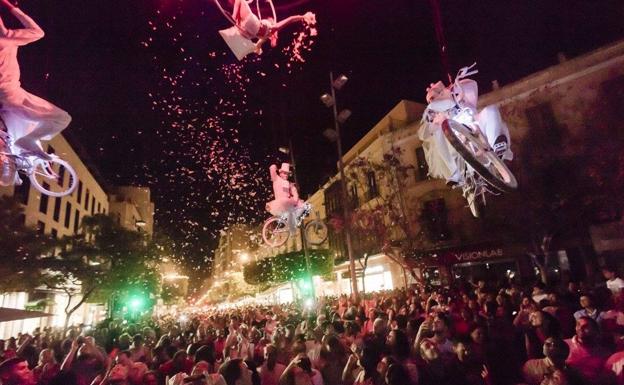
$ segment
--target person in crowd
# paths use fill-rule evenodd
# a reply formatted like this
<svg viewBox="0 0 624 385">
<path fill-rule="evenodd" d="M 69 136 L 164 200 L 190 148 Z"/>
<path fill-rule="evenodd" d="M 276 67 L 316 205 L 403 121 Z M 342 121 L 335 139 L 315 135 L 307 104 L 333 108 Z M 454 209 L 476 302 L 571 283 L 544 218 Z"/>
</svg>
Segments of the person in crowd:
<svg viewBox="0 0 624 385">
<path fill-rule="evenodd" d="M 602 322 L 603 312 L 598 309 L 595 305 L 594 298 L 591 294 L 584 294 L 580 296 L 579 304 L 580 302 L 581 309 L 574 313 L 574 317 L 577 321 L 583 317 L 587 317 L 592 319 L 598 323 Z"/>
<path fill-rule="evenodd" d="M 38 383 L 42 385 L 47 385 L 51 379 L 60 371 L 60 366 L 57 362 L 54 355 L 54 351 L 50 348 L 42 349 L 39 355 L 39 360 L 37 366 L 32 370 Z"/>
<path fill-rule="evenodd" d="M 453 339 L 453 347 L 454 355 L 449 363 L 449 369 L 454 382 L 457 385 L 484 385 L 484 381 L 481 375 L 483 368 L 483 363 L 475 359 L 471 351 L 472 342 L 470 338 L 465 336 L 460 336 Z"/>
<path fill-rule="evenodd" d="M 613 294 L 615 296 L 619 295 L 622 288 L 624 288 L 624 280 L 619 277 L 615 268 L 609 265 L 607 265 L 602 268 L 602 273 L 606 281 L 606 286 Z"/>
<path fill-rule="evenodd" d="M 451 340 L 449 339 L 450 335 L 450 319 L 443 313 L 436 313 L 435 315 L 427 317 L 421 325 L 414 344 L 417 351 L 420 351 L 421 342 L 425 339 L 428 339 L 436 345 L 440 354 L 446 357 L 450 357 L 453 353 L 453 346 Z"/>
<path fill-rule="evenodd" d="M 609 351 L 600 344 L 599 337 L 599 327 L 597 321 L 590 317 L 584 316 L 577 319 L 575 336 L 565 341 L 571 349 L 565 364 L 578 371 L 586 383 L 598 383 L 603 380 L 607 373 L 604 368 L 606 361 L 609 356 Z"/>
<path fill-rule="evenodd" d="M 559 377 L 563 377 L 574 383 L 579 383 L 581 380 L 577 373 L 566 365 L 566 361 L 570 351 L 568 344 L 562 339 L 555 337 L 548 337 L 543 345 L 543 350 L 544 358 L 537 358 L 528 360 L 523 366 L 522 371 L 524 382 L 529 385 L 540 385 L 543 381 L 556 372 L 560 372 Z"/>
<path fill-rule="evenodd" d="M 219 374 L 224 378 L 226 385 L 252 385 L 252 372 L 247 366 L 243 360 L 239 358 L 235 358 L 225 362 L 219 370 Z"/>
<path fill-rule="evenodd" d="M 265 347 L 264 357 L 264 361 L 262 365 L 259 369 L 260 377 L 262 385 L 278 385 L 281 377 L 283 373 L 287 366 L 281 364 L 277 362 L 277 346 L 270 344 Z"/>
<path fill-rule="evenodd" d="M 305 353 L 298 353 L 291 361 L 282 374 L 279 381 L 279 385 L 322 385 L 324 384 L 322 376 L 318 370 L 313 368 L 310 360 Z"/>
<path fill-rule="evenodd" d="M 25 359 L 18 357 L 13 357 L 3 361 L 0 365 L 0 380 L 3 385 L 35 385 L 37 381 L 33 372 L 29 369 L 27 361 Z"/>
</svg>

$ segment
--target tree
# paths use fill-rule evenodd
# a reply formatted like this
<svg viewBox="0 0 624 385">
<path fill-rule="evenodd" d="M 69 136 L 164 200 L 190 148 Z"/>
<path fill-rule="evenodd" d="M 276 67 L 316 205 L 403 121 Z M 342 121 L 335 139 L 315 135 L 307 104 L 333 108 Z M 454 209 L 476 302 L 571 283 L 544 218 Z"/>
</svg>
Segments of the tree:
<svg viewBox="0 0 624 385">
<path fill-rule="evenodd" d="M 51 239 L 43 234 L 39 234 L 36 230 L 25 226 L 23 208 L 13 197 L 3 196 L 0 200 L 0 241 L 0 285 L 0 291 L 4 292 L 19 291 L 29 291 L 40 285 L 42 276 L 42 269 L 35 268 L 37 259 L 42 255 L 51 251 L 54 245 Z"/>
<path fill-rule="evenodd" d="M 57 258 L 52 257 L 48 262 L 55 274 L 51 279 L 61 275 L 67 279 L 64 281 L 57 279 L 45 282 L 49 287 L 63 290 L 69 298 L 65 311 L 66 315 L 66 327 L 72 313 L 84 303 L 94 299 L 102 300 L 113 299 L 129 302 L 137 298 L 153 297 L 158 290 L 160 280 L 153 262 L 159 257 L 161 249 L 154 242 L 148 242 L 142 233 L 126 229 L 120 226 L 110 217 L 103 214 L 83 218 L 81 233 L 63 240 L 63 250 Z M 81 300 L 71 307 L 71 298 L 78 294 L 82 295 Z M 113 300 L 109 306 L 115 305 Z"/>
<path fill-rule="evenodd" d="M 427 235 L 421 214 L 412 198 L 406 197 L 403 193 L 407 186 L 409 171 L 413 169 L 413 165 L 404 165 L 400 159 L 404 150 L 397 146 L 393 146 L 377 160 L 370 156 L 359 156 L 345 167 L 346 182 L 350 190 L 350 214 L 350 227 L 354 240 L 354 249 L 358 255 L 368 255 L 383 252 L 392 260 L 415 277 L 414 266 L 407 261 L 403 252 L 412 248 L 416 245 L 426 241 Z M 344 218 L 337 216 L 329 220 L 335 232 L 341 232 L 344 225 Z M 361 196 L 365 198 L 363 204 L 359 205 Z M 364 269 L 367 262 L 360 261 Z"/>
</svg>

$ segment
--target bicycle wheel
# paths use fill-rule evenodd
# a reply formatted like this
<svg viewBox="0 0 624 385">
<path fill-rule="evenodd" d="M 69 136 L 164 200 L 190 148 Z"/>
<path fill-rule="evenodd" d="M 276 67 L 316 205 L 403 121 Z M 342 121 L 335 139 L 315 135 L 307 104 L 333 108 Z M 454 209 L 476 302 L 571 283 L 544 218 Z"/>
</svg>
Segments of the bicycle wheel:
<svg viewBox="0 0 624 385">
<path fill-rule="evenodd" d="M 285 224 L 277 217 L 272 217 L 264 222 L 262 233 L 262 237 L 266 244 L 272 247 L 278 247 L 282 245 L 287 241 L 289 237 L 289 233 L 287 228 Z"/>
<path fill-rule="evenodd" d="M 474 134 L 470 128 L 458 122 L 448 119 L 442 123 L 442 129 L 445 136 L 449 142 L 471 167 L 485 180 L 492 186 L 500 191 L 511 192 L 517 188 L 517 181 L 515 177 L 505 164 L 494 152 L 490 147 L 488 143 L 483 140 L 479 136 Z"/>
<path fill-rule="evenodd" d="M 327 239 L 328 233 L 328 229 L 326 225 L 321 221 L 316 219 L 307 223 L 304 227 L 304 233 L 306 241 L 310 244 L 314 245 L 318 245 L 322 243 Z"/>
<path fill-rule="evenodd" d="M 44 194 L 54 197 L 60 197 L 68 195 L 72 193 L 76 187 L 78 182 L 78 178 L 76 173 L 69 163 L 57 157 L 53 157 L 50 161 L 46 161 L 39 159 L 34 160 L 32 169 L 29 175 L 32 185 L 39 191 Z M 62 187 L 57 191 L 53 191 L 51 183 L 53 182 Z M 65 185 L 64 176 L 66 172 L 68 175 L 68 181 Z M 57 172 L 54 166 L 56 166 Z"/>
</svg>

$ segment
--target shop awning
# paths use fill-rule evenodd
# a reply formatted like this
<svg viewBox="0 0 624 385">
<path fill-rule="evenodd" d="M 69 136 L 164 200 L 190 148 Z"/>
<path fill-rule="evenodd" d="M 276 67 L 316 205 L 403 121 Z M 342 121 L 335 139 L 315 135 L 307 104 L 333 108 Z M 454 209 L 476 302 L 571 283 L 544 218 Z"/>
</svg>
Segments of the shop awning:
<svg viewBox="0 0 624 385">
<path fill-rule="evenodd" d="M 5 322 L 24 319 L 45 317 L 54 316 L 51 314 L 39 311 L 32 311 L 20 309 L 8 308 L 0 307 L 0 322 Z"/>
</svg>

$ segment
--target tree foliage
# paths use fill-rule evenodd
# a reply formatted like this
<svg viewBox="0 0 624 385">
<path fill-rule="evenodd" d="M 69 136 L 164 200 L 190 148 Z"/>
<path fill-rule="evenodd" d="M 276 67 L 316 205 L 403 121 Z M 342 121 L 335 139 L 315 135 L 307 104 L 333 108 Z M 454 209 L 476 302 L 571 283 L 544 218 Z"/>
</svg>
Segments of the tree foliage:
<svg viewBox="0 0 624 385">
<path fill-rule="evenodd" d="M 307 273 L 305 257 L 302 251 L 297 251 L 278 255 L 274 257 L 265 259 L 245 265 L 243 272 L 245 282 L 251 285 L 276 284 L 298 279 L 303 278 Z M 333 268 L 333 254 L 328 250 L 309 250 L 310 270 L 312 275 L 325 275 L 330 274 Z"/>
</svg>

